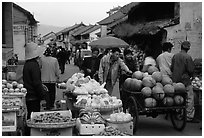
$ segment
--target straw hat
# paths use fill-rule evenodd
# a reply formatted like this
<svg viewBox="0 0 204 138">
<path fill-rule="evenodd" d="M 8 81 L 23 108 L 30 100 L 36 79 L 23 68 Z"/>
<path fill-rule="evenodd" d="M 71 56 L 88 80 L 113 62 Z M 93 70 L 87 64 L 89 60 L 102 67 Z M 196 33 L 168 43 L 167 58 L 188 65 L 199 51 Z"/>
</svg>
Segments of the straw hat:
<svg viewBox="0 0 204 138">
<path fill-rule="evenodd" d="M 33 42 L 29 42 L 31 43 L 27 43 L 25 47 L 25 60 L 29 60 L 37 57 L 42 56 L 46 48 L 41 46 L 37 46 L 39 45 Z"/>
</svg>

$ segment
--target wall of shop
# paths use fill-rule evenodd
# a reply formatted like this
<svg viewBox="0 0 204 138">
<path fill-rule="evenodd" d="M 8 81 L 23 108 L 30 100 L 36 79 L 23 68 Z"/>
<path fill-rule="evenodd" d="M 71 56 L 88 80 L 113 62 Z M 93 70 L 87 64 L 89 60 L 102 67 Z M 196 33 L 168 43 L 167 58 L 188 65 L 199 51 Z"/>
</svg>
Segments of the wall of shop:
<svg viewBox="0 0 204 138">
<path fill-rule="evenodd" d="M 2 5 L 2 20 L 3 18 L 2 23 L 2 43 L 5 44 L 6 48 L 12 48 L 13 46 L 13 28 L 12 23 L 13 25 L 12 10 L 12 3 L 10 2 L 3 2 Z"/>
<path fill-rule="evenodd" d="M 90 38 L 89 36 L 90 41 L 93 41 L 98 39 L 98 36 L 95 34 L 101 32 L 101 29 L 100 28 L 90 33 Z"/>
<path fill-rule="evenodd" d="M 198 58 L 202 58 L 202 3 L 200 2 L 181 2 L 180 5 L 180 24 L 171 27 L 165 28 L 167 31 L 167 41 L 169 41 L 173 43 L 174 44 L 174 48 L 172 51 L 172 53 L 178 53 L 180 50 L 180 46 L 181 42 L 186 40 L 190 41 L 191 45 L 191 49 L 189 50 L 189 54 L 194 58 L 192 59 Z"/>
</svg>

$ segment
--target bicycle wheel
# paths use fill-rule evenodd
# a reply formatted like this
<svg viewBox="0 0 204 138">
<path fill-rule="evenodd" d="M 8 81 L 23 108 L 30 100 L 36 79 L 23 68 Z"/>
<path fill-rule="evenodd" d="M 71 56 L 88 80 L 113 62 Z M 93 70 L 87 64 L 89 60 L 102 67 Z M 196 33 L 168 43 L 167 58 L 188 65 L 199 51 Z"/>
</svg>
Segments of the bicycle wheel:
<svg viewBox="0 0 204 138">
<path fill-rule="evenodd" d="M 128 112 L 130 113 L 133 118 L 133 133 L 135 133 L 138 127 L 138 116 L 139 118 L 137 104 L 135 98 L 132 96 L 130 96 L 127 101 L 128 101 L 127 108 Z"/>
<path fill-rule="evenodd" d="M 172 124 L 173 124 L 173 126 L 176 130 L 181 131 L 185 128 L 186 124 L 186 118 L 187 120 L 186 113 L 186 109 L 184 108 L 180 109 L 173 109 L 170 115 Z"/>
</svg>

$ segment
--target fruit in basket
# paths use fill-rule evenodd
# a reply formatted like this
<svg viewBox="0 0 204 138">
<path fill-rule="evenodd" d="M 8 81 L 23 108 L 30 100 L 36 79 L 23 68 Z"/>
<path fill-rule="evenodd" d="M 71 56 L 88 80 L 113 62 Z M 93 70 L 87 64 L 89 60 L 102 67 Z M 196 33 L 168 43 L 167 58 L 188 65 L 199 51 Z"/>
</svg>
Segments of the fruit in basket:
<svg viewBox="0 0 204 138">
<path fill-rule="evenodd" d="M 20 90 L 19 88 L 15 88 L 17 89 L 13 89 L 15 90 L 13 91 L 17 93 L 21 91 Z"/>
<path fill-rule="evenodd" d="M 152 93 L 152 91 L 150 87 L 144 87 L 143 89 L 142 87 L 141 93 L 146 97 L 150 97 Z"/>
<path fill-rule="evenodd" d="M 146 98 L 144 101 L 145 107 L 151 108 L 152 107 L 156 107 L 157 103 L 157 101 L 153 98 Z"/>
<path fill-rule="evenodd" d="M 174 96 L 174 91 L 175 93 L 174 86 L 170 84 L 166 84 L 163 88 L 163 89 L 165 93 L 165 95 L 173 97 L 171 96 Z"/>
<path fill-rule="evenodd" d="M 142 81 L 137 79 L 132 79 L 131 86 L 131 90 L 134 91 L 140 91 L 142 87 Z"/>
<path fill-rule="evenodd" d="M 186 89 L 184 84 L 179 82 L 180 83 L 176 83 L 174 87 L 175 91 L 175 93 L 181 93 L 186 92 Z"/>
<path fill-rule="evenodd" d="M 20 89 L 23 88 L 23 84 L 18 84 L 17 87 L 18 88 Z"/>
<path fill-rule="evenodd" d="M 8 88 L 4 88 L 3 91 L 3 93 L 7 93 L 9 89 Z"/>
<path fill-rule="evenodd" d="M 174 101 L 176 105 L 182 105 L 184 102 L 184 98 L 182 96 L 178 95 L 177 95 L 175 96 L 174 97 Z"/>
<path fill-rule="evenodd" d="M 149 87 L 153 87 L 156 83 L 156 82 L 152 77 L 148 76 L 149 77 L 144 77 L 142 81 L 143 86 Z"/>
<path fill-rule="evenodd" d="M 8 92 L 10 93 L 14 93 L 14 89 L 12 88 L 10 88 Z"/>
<path fill-rule="evenodd" d="M 162 77 L 162 81 L 161 82 L 164 87 L 166 84 L 172 84 L 173 82 L 171 78 L 167 75 L 163 75 Z"/>
<path fill-rule="evenodd" d="M 164 90 L 160 87 L 158 86 L 154 86 L 152 89 L 152 93 L 153 97 L 157 100 L 162 100 L 165 96 Z"/>
<path fill-rule="evenodd" d="M 13 88 L 17 88 L 18 83 L 15 81 L 12 82 Z"/>
<path fill-rule="evenodd" d="M 148 71 L 147 69 L 148 74 L 152 75 L 154 72 L 159 71 L 157 67 L 153 66 L 149 66 Z"/>
<path fill-rule="evenodd" d="M 7 84 L 7 80 L 3 79 L 2 82 L 2 84 L 6 85 Z"/>
<path fill-rule="evenodd" d="M 7 82 L 7 86 L 6 86 L 8 89 L 13 88 L 12 84 L 8 83 Z"/>
<path fill-rule="evenodd" d="M 132 78 L 137 78 L 135 79 L 142 80 L 143 78 L 143 72 L 139 71 L 135 71 L 132 76 Z"/>
<path fill-rule="evenodd" d="M 173 106 L 174 102 L 173 98 L 171 97 L 165 97 L 163 100 L 163 105 L 166 106 L 170 107 Z"/>
<path fill-rule="evenodd" d="M 27 91 L 26 88 L 21 88 L 21 92 L 24 93 L 28 92 Z"/>
<path fill-rule="evenodd" d="M 161 72 L 157 71 L 152 74 L 152 78 L 155 79 L 156 82 L 161 82 L 162 78 L 162 76 Z"/>
</svg>

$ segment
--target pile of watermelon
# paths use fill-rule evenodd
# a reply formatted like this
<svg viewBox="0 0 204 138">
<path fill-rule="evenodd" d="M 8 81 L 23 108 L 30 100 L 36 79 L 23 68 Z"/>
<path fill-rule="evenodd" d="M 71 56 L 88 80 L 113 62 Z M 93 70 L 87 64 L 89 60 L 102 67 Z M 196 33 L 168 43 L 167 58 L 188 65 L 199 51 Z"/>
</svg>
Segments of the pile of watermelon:
<svg viewBox="0 0 204 138">
<path fill-rule="evenodd" d="M 139 92 L 143 95 L 144 99 L 144 103 L 145 107 L 152 108 L 150 107 L 165 106 L 169 107 L 174 106 L 178 106 L 183 104 L 184 102 L 184 98 L 186 91 L 185 85 L 182 83 L 173 83 L 172 79 L 168 76 L 166 75 L 162 75 L 158 68 L 157 68 L 153 66 L 148 67 L 148 71 L 144 73 L 140 71 L 137 71 L 133 73 L 132 78 L 127 78 L 124 83 L 124 88 L 129 91 L 134 92 Z"/>
</svg>

